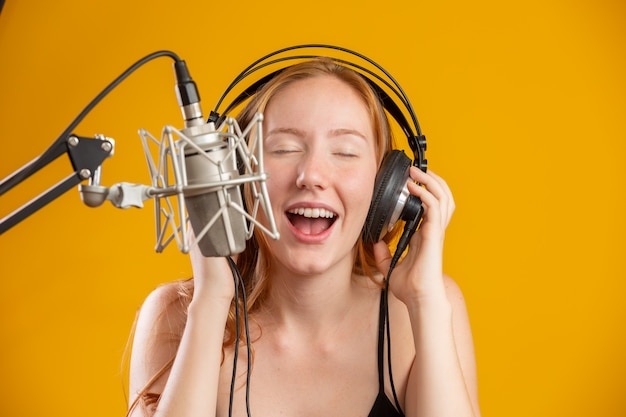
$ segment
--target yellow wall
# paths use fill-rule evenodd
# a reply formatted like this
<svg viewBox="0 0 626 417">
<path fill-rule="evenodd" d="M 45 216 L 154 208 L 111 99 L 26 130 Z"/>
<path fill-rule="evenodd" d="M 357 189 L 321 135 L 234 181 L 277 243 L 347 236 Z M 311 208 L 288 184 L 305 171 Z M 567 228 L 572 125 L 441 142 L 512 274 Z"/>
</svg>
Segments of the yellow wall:
<svg viewBox="0 0 626 417">
<path fill-rule="evenodd" d="M 626 414 L 625 308 L 626 303 L 624 161 L 626 150 L 626 6 L 618 0 L 436 1 L 409 0 L 385 2 L 320 0 L 316 2 L 206 1 L 118 0 L 78 1 L 8 0 L 0 16 L 0 179 L 39 155 L 106 84 L 139 58 L 158 49 L 172 49 L 188 62 L 208 110 L 237 71 L 266 52 L 295 43 L 324 42 L 350 47 L 376 59 L 395 75 L 411 98 L 429 140 L 429 166 L 448 180 L 457 198 L 458 210 L 447 237 L 446 269 L 465 290 L 475 333 L 482 407 L 484 416 L 622 416 Z M 186 257 L 173 248 L 160 255 L 153 253 L 152 202 L 144 210 L 88 209 L 73 190 L 0 237 L 0 376 L 0 416 L 123 416 L 124 400 L 120 361 L 137 306 L 155 285 L 191 274 Z M 157 135 L 164 124 L 182 125 L 174 93 L 171 61 L 162 58 L 142 68 L 95 109 L 75 133 L 89 136 L 100 132 L 116 139 L 116 156 L 105 162 L 103 182 L 149 182 L 136 130 L 143 126 Z M 1 216 L 70 172 L 64 160 L 0 199 Z"/>
</svg>

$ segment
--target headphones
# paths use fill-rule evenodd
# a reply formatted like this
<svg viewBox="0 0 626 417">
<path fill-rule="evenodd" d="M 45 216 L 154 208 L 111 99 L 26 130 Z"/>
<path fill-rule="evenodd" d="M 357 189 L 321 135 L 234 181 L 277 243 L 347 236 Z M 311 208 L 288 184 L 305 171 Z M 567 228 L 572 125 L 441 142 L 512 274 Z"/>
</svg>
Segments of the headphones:
<svg viewBox="0 0 626 417">
<path fill-rule="evenodd" d="M 268 54 L 250 64 L 234 79 L 221 96 L 207 121 L 219 124 L 232 109 L 257 93 L 260 88 L 290 65 L 285 66 L 264 76 L 249 86 L 232 101 L 220 116 L 218 109 L 225 98 L 234 87 L 255 72 L 266 67 L 291 61 L 324 57 L 355 71 L 367 82 L 379 98 L 383 107 L 393 118 L 404 132 L 413 155 L 413 161 L 401 150 L 392 150 L 385 155 L 376 176 L 372 200 L 362 233 L 365 243 L 374 243 L 380 241 L 401 220 L 405 220 L 405 242 L 398 245 L 400 252 L 404 250 L 410 237 L 416 230 L 423 214 L 423 207 L 420 199 L 410 194 L 407 187 L 410 166 L 414 165 L 426 173 L 427 163 L 424 154 L 426 150 L 426 139 L 422 132 L 416 116 L 408 98 L 396 80 L 381 66 L 371 59 L 357 52 L 341 47 L 324 44 L 303 44 L 280 49 Z M 332 50 L 360 60 L 361 64 L 334 57 L 311 54 L 284 55 L 300 49 L 312 50 L 317 49 Z M 389 95 L 386 90 L 391 91 L 396 99 Z M 405 111 L 411 121 L 412 125 L 408 122 Z M 368 69 L 364 64 L 376 70 Z"/>
</svg>

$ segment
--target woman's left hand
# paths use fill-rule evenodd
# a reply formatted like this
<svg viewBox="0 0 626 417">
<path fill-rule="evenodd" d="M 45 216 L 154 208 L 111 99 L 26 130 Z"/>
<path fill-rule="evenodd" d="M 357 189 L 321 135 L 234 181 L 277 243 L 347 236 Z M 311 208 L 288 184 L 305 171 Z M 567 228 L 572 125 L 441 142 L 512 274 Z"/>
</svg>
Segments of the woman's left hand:
<svg viewBox="0 0 626 417">
<path fill-rule="evenodd" d="M 423 219 L 420 227 L 410 240 L 408 252 L 403 260 L 398 263 L 391 276 L 389 286 L 391 292 L 406 304 L 415 301 L 419 302 L 428 296 L 440 296 L 444 294 L 442 267 L 442 260 L 445 231 L 450 221 L 455 208 L 453 196 L 446 182 L 440 177 L 431 171 L 425 173 L 415 167 L 411 167 L 410 172 L 411 178 L 417 183 L 409 182 L 408 187 L 410 193 L 421 199 L 424 209 Z M 386 275 L 391 261 L 391 254 L 385 242 L 380 241 L 374 245 L 374 253 L 379 270 Z"/>
</svg>

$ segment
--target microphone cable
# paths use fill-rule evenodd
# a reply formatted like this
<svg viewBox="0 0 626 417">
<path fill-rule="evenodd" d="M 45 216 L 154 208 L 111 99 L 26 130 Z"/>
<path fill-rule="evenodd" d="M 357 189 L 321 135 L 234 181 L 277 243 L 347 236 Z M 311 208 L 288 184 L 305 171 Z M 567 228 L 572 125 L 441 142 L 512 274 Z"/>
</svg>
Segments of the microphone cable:
<svg viewBox="0 0 626 417">
<path fill-rule="evenodd" d="M 232 272 L 235 285 L 235 297 L 234 301 L 235 309 L 235 330 L 236 334 L 234 343 L 233 366 L 230 391 L 229 404 L 229 417 L 232 417 L 237 370 L 239 351 L 241 327 L 241 320 L 240 315 L 243 315 L 244 328 L 247 358 L 246 381 L 246 391 L 245 395 L 246 401 L 246 412 L 248 417 L 251 417 L 250 404 L 250 390 L 251 368 L 251 345 L 249 333 L 249 325 L 247 307 L 247 299 L 245 285 L 240 272 L 236 264 L 229 255 L 227 259 Z M 240 313 L 240 293 L 243 306 L 243 313 Z"/>
<path fill-rule="evenodd" d="M 171 57 L 176 63 L 181 61 L 179 56 L 173 52 L 166 50 L 160 50 L 152 53 L 142 58 L 133 64 L 101 91 L 75 118 L 44 153 L 21 170 L 0 184 L 0 196 L 39 170 L 41 162 L 49 159 L 51 153 L 55 152 L 55 148 L 69 137 L 73 131 L 91 111 L 97 105 L 116 87 L 129 76 L 139 68 L 148 62 L 156 58 L 166 56 Z"/>
</svg>

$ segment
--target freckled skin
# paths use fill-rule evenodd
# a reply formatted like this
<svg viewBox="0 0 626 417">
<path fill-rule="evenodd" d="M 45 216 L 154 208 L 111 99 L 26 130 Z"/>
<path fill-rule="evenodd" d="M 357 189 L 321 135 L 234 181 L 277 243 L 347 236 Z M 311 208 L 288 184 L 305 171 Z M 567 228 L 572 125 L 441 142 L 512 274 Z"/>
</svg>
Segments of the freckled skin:
<svg viewBox="0 0 626 417">
<path fill-rule="evenodd" d="M 338 263 L 351 262 L 350 254 L 360 234 L 369 207 L 376 171 L 376 159 L 373 132 L 365 104 L 352 88 L 335 78 L 326 76 L 297 81 L 282 90 L 271 99 L 264 113 L 265 127 L 265 167 L 269 175 L 268 188 L 281 240 L 268 242 L 280 265 L 294 273 L 317 273 L 325 271 Z M 302 236 L 290 221 L 285 211 L 295 207 L 323 207 L 336 214 L 333 224 L 323 233 L 314 236 Z"/>
</svg>

